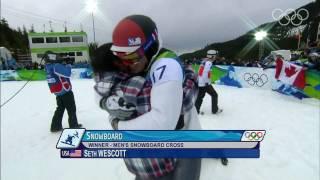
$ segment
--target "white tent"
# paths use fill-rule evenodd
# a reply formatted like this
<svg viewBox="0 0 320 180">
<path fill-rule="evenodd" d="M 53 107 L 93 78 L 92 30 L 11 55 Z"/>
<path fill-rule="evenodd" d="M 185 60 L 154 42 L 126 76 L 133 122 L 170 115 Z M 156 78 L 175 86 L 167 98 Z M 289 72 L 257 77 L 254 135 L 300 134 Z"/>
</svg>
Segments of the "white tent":
<svg viewBox="0 0 320 180">
<path fill-rule="evenodd" d="M 0 51 L 1 59 L 3 59 L 5 61 L 11 60 L 12 58 L 11 52 L 6 48 L 4 47 L 0 47 Z"/>
</svg>

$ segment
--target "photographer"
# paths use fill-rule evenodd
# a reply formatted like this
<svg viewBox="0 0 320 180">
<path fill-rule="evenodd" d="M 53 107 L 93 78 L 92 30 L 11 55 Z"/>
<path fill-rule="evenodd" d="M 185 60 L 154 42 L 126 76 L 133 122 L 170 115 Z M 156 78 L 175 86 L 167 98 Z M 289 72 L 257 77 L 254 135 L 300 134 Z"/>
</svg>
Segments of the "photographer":
<svg viewBox="0 0 320 180">
<path fill-rule="evenodd" d="M 76 115 L 76 107 L 74 97 L 72 90 L 72 86 L 70 81 L 71 71 L 71 65 L 66 63 L 71 61 L 66 61 L 62 59 L 59 55 L 49 51 L 46 52 L 44 57 L 46 65 L 45 64 L 45 69 L 47 76 L 47 80 L 51 93 L 56 94 L 57 107 L 52 120 L 50 132 L 57 132 L 63 129 L 62 126 L 62 120 L 65 108 L 67 110 L 69 118 L 68 120 L 70 128 L 78 128 L 83 126 L 78 123 Z"/>
</svg>

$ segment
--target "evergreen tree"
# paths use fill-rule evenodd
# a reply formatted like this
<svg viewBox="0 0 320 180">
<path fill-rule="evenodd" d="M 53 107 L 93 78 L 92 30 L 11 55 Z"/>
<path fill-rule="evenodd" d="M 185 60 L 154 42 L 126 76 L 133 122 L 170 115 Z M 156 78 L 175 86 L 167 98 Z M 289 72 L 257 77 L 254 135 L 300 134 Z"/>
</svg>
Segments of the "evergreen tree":
<svg viewBox="0 0 320 180">
<path fill-rule="evenodd" d="M 262 29 L 267 31 L 268 35 L 268 38 L 264 40 L 265 44 L 264 49 L 264 56 L 268 54 L 273 50 L 282 49 L 297 50 L 298 39 L 291 36 L 289 32 L 294 28 L 298 28 L 290 23 L 285 26 L 278 23 L 278 21 L 273 21 L 275 22 L 265 23 L 241 36 L 233 40 L 220 43 L 215 43 L 205 46 L 204 48 L 191 53 L 182 54 L 179 58 L 186 59 L 193 59 L 194 57 L 199 59 L 205 57 L 208 49 L 214 49 L 219 51 L 219 55 L 224 57 L 228 59 L 235 59 L 239 58 L 244 59 L 257 59 L 259 52 L 259 43 L 256 42 L 254 38 L 254 33 Z M 320 22 L 320 0 L 315 1 L 317 2 L 312 2 L 305 5 L 301 7 L 296 10 L 297 11 L 302 8 L 306 9 L 309 13 L 309 18 L 301 23 L 301 26 L 306 26 L 302 33 L 302 39 L 301 37 L 300 47 L 306 47 L 301 45 L 306 44 L 308 36 L 312 42 L 316 39 L 316 32 Z M 288 16 L 292 17 L 294 15 L 294 11 Z M 252 46 L 249 48 L 246 47 L 252 42 Z M 271 41 L 274 47 L 269 46 Z M 285 21 L 285 15 L 281 20 Z M 269 44 L 266 44 L 267 40 Z"/>
<path fill-rule="evenodd" d="M 11 29 L 8 24 L 7 20 L 3 19 L 1 19 L 0 24 L 0 32 L 1 30 L 0 37 L 0 46 L 3 46 L 9 49 L 14 51 L 18 51 L 27 52 L 28 50 L 28 43 L 27 34 L 25 28 L 25 26 L 22 30 L 21 27 L 18 27 L 17 30 Z"/>
<path fill-rule="evenodd" d="M 30 33 L 34 33 L 35 32 L 34 27 L 34 25 L 32 23 L 30 30 L 29 31 Z"/>
<path fill-rule="evenodd" d="M 98 47 L 98 44 L 96 43 L 90 43 L 89 46 L 89 53 L 90 59 L 94 58 L 95 57 L 95 53 Z"/>
</svg>

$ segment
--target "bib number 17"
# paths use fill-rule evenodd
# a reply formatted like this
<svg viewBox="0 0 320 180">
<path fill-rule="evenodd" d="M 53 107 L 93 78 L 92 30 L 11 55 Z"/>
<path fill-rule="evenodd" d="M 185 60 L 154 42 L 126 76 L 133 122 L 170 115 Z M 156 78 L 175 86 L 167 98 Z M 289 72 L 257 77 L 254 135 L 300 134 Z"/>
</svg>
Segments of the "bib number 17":
<svg viewBox="0 0 320 180">
<path fill-rule="evenodd" d="M 163 76 L 164 72 L 166 68 L 166 65 L 164 65 L 162 66 L 157 68 L 152 74 L 152 78 L 154 83 L 157 81 L 161 80 Z"/>
</svg>

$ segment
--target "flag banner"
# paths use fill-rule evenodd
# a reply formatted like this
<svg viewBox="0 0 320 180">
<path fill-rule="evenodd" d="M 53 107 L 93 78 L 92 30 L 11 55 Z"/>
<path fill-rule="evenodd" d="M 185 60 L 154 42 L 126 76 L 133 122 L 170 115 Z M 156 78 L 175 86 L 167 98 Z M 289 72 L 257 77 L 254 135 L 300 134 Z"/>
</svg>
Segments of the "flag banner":
<svg viewBox="0 0 320 180">
<path fill-rule="evenodd" d="M 57 147 L 60 151 L 61 158 L 220 158 L 224 157 L 231 158 L 260 158 L 260 144 L 266 134 L 265 130 L 201 130 L 161 131 L 157 130 L 153 131 L 149 130 L 122 131 L 102 130 L 68 129 L 65 129 L 58 140 Z"/>
<path fill-rule="evenodd" d="M 281 81 L 286 84 L 294 86 L 300 89 L 303 89 L 305 86 L 305 71 L 302 66 L 299 66 L 284 60 L 280 58 L 279 57 L 276 61 L 276 70 L 275 77 L 276 79 Z"/>
</svg>

